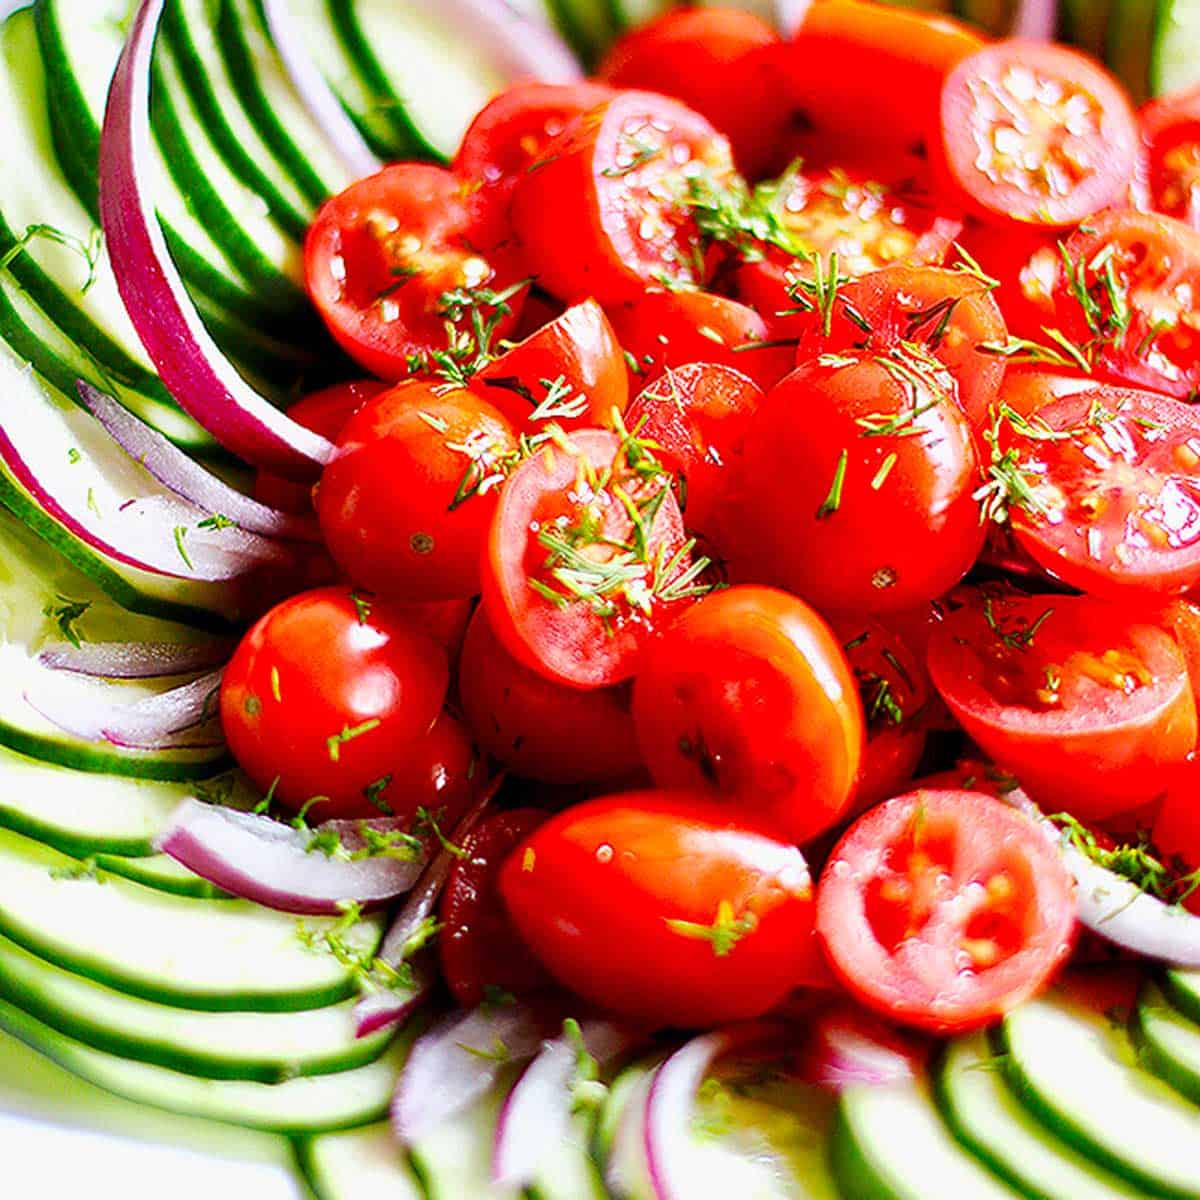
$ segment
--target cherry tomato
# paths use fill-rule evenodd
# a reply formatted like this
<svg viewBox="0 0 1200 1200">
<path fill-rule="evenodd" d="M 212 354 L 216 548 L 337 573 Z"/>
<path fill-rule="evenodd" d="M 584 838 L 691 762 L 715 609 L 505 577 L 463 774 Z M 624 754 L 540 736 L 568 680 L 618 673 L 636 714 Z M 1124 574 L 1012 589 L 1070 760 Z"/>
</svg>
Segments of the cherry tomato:
<svg viewBox="0 0 1200 1200">
<path fill-rule="evenodd" d="M 802 853 L 744 814 L 735 814 L 729 806 L 687 795 L 649 791 L 601 798 L 567 810 L 546 823 L 509 857 L 500 875 L 500 892 L 519 933 L 559 982 L 613 1014 L 654 1026 L 707 1026 L 760 1016 L 781 1001 L 806 969 L 812 949 L 813 898 L 809 871 Z"/>
<path fill-rule="evenodd" d="M 773 344 L 767 321 L 753 309 L 734 300 L 704 292 L 649 289 L 639 298 L 609 310 L 617 335 L 633 361 L 630 368 L 636 377 L 653 380 L 665 370 L 693 363 L 718 363 L 747 375 L 763 388 L 774 386 L 792 366 L 790 347 Z"/>
<path fill-rule="evenodd" d="M 954 383 L 939 362 L 921 350 L 902 350 L 879 356 L 860 351 L 817 359 L 795 370 L 767 397 L 747 436 L 734 499 L 735 510 L 726 532 L 734 574 L 769 581 L 832 611 L 880 612 L 906 609 L 947 592 L 974 563 L 985 537 L 975 493 L 980 485 L 980 468 L 973 434 L 954 396 Z"/>
<path fill-rule="evenodd" d="M 1196 229 L 1200 229 L 1200 85 L 1154 99 L 1140 109 L 1139 118 L 1143 141 L 1146 145 L 1149 161 L 1148 179 L 1150 205 L 1157 211 L 1181 220 Z"/>
<path fill-rule="evenodd" d="M 1165 791 L 1169 774 L 1196 746 L 1196 708 L 1183 657 L 1174 640 L 1160 628 L 1131 619 L 1120 610 L 1091 598 L 985 593 L 949 615 L 930 643 L 928 664 L 933 683 L 967 734 L 1004 769 L 1011 771 L 1043 809 L 1063 808 L 1085 821 L 1101 822 L 1155 799 Z"/>
<path fill-rule="evenodd" d="M 1095 60 L 1065 47 L 1034 41 L 1010 40 L 991 44 L 959 63 L 947 78 L 941 97 L 941 136 L 934 148 L 934 160 L 962 207 L 989 221 L 1027 223 L 1050 227 L 1069 226 L 1124 198 L 1133 176 L 1138 144 L 1137 124 L 1124 90 Z"/>
<path fill-rule="evenodd" d="M 1010 334 L 1040 342 L 1046 341 L 1045 327 L 1054 325 L 1054 290 L 1058 282 L 1061 259 L 1059 243 L 1061 231 L 1038 226 L 1010 224 L 1002 227 L 968 219 L 959 243 L 979 265 L 983 273 L 999 285 L 996 293 Z"/>
<path fill-rule="evenodd" d="M 989 427 L 992 407 L 1005 374 L 1004 360 L 980 346 L 1003 346 L 1008 338 L 1004 318 L 987 284 L 968 272 L 931 267 L 892 266 L 840 285 L 834 298 L 827 334 L 819 323 L 811 323 L 797 350 L 798 363 L 822 353 L 839 353 L 857 346 L 887 353 L 907 343 L 922 346 L 954 377 L 956 395 L 973 428 L 979 431 Z"/>
<path fill-rule="evenodd" d="M 471 386 L 504 413 L 518 431 L 535 434 L 552 420 L 565 430 L 611 424 L 613 412 L 623 413 L 628 403 L 628 375 L 622 348 L 605 312 L 591 299 L 573 306 L 487 365 L 472 378 Z"/>
<path fill-rule="evenodd" d="M 465 717 L 482 748 L 521 776 L 557 784 L 612 781 L 638 768 L 640 761 L 627 687 L 581 690 L 554 683 L 513 659 L 490 629 L 484 612 L 478 610 L 470 625 L 459 667 L 460 700 Z"/>
<path fill-rule="evenodd" d="M 1184 659 L 1194 695 L 1200 698 L 1200 606 L 1192 599 L 1183 597 L 1168 604 L 1158 616 L 1158 623 L 1175 638 Z"/>
<path fill-rule="evenodd" d="M 453 996 L 464 1010 L 480 1005 L 492 988 L 521 997 L 545 989 L 551 982 L 511 924 L 500 899 L 499 874 L 509 853 L 544 823 L 548 815 L 538 810 L 525 808 L 492 813 L 463 838 L 460 856 L 450 871 L 440 903 L 441 930 L 437 940 L 441 968 Z"/>
<path fill-rule="evenodd" d="M 710 363 L 692 363 L 673 369 L 643 389 L 629 409 L 626 425 L 661 449 L 661 457 L 681 478 L 685 522 L 689 529 L 707 532 L 715 528 L 731 464 L 739 454 L 751 422 L 763 399 L 762 390 L 750 379 L 732 368 Z"/>
<path fill-rule="evenodd" d="M 1162 861 L 1178 876 L 1188 875 L 1200 868 L 1200 777 L 1200 765 L 1193 759 L 1183 765 L 1173 778 L 1153 826 L 1151 840 Z M 1182 902 L 1193 912 L 1200 913 L 1200 895 L 1195 889 L 1182 897 Z"/>
<path fill-rule="evenodd" d="M 642 646 L 658 625 L 693 592 L 694 575 L 682 520 L 667 474 L 638 442 L 600 431 L 580 431 L 562 445 L 549 445 L 519 467 L 504 486 L 490 533 L 483 575 L 483 598 L 490 626 L 515 659 L 554 682 L 582 688 L 606 687 L 633 676 Z"/>
<path fill-rule="evenodd" d="M 439 714 L 449 684 L 446 652 L 379 603 L 362 610 L 348 588 L 327 588 L 297 595 L 270 610 L 245 636 L 224 672 L 220 696 L 220 720 L 232 753 L 254 784 L 290 811 L 297 811 L 315 796 L 323 798 L 309 810 L 313 819 L 380 816 L 379 798 L 384 798 L 397 814 L 409 815 L 406 766 L 415 741 L 426 737 Z"/>
<path fill-rule="evenodd" d="M 1088 375 L 1057 368 L 1048 369 L 1035 365 L 1010 364 L 1005 372 L 1003 381 L 997 400 L 998 407 L 1019 417 L 1030 418 L 1058 399 L 1092 391 L 1096 381 Z"/>
<path fill-rule="evenodd" d="M 813 610 L 796 597 L 769 588 L 741 586 L 714 593 L 693 605 L 647 650 L 634 689 L 634 717 L 645 762 L 658 786 L 713 795 L 768 823 L 799 844 L 833 825 L 849 806 L 862 755 L 864 724 L 855 681 L 836 637 Z"/>
<path fill-rule="evenodd" d="M 474 244 L 474 216 L 461 180 L 443 167 L 401 162 L 357 182 L 325 203 L 315 217 L 305 242 L 305 270 L 309 295 L 338 343 L 365 369 L 385 379 L 398 380 L 411 373 L 413 358 L 447 346 L 446 320 L 459 314 L 446 299 L 463 289 L 478 300 L 476 307 L 494 325 L 495 336 L 503 336 L 515 323 L 525 291 L 518 288 L 502 304 L 494 298 L 509 291 L 522 279 L 520 259 L 511 246 L 497 246 L 484 255 Z"/>
<path fill-rule="evenodd" d="M 371 400 L 345 427 L 316 492 L 316 507 L 328 548 L 340 567 L 355 582 L 389 600 L 415 602 L 471 597 L 479 592 L 479 562 L 506 464 L 518 449 L 511 425 L 497 409 L 471 391 L 409 380 Z"/>
<path fill-rule="evenodd" d="M 750 171 L 768 157 L 773 147 L 764 140 L 765 126 L 755 105 L 746 103 L 746 93 L 755 85 L 755 50 L 779 44 L 779 37 L 763 20 L 751 13 L 733 8 L 671 11 L 623 35 L 610 50 L 596 74 L 616 87 L 644 89 L 673 96 L 704 116 L 731 141 L 739 164 Z"/>
<path fill-rule="evenodd" d="M 1018 483 L 1010 506 L 1014 538 L 1043 568 L 1073 586 L 1096 594 L 1180 593 L 1200 582 L 1200 412 L 1176 401 L 1149 393 L 1107 386 L 1094 386 L 1042 406 L 1031 421 L 1011 421 L 1001 431 L 1001 447 Z"/>
<path fill-rule="evenodd" d="M 539 284 L 565 301 L 592 296 L 605 306 L 638 296 L 650 282 L 684 286 L 704 283 L 707 272 L 700 233 L 686 200 L 689 181 L 702 176 L 721 187 L 734 176 L 728 143 L 704 118 L 679 103 L 653 93 L 629 91 L 572 122 L 523 176 L 513 196 L 513 218 L 517 232 Z"/>
<path fill-rule="evenodd" d="M 884 803 L 858 820 L 838 843 L 824 869 L 818 889 L 817 928 L 836 973 L 857 1000 L 894 1021 L 944 1034 L 963 1031 L 990 1023 L 1043 988 L 1069 955 L 1075 931 L 1074 884 L 1055 847 L 1029 818 L 985 794 L 970 791 L 921 789 Z"/>
<path fill-rule="evenodd" d="M 465 814 L 476 798 L 484 781 L 480 758 L 469 731 L 463 723 L 446 711 L 442 711 L 427 734 L 407 744 L 402 750 L 396 771 L 386 787 L 373 791 L 371 799 L 377 810 L 373 815 L 407 814 L 422 809 L 436 816 L 440 829 L 451 830 Z"/>
</svg>

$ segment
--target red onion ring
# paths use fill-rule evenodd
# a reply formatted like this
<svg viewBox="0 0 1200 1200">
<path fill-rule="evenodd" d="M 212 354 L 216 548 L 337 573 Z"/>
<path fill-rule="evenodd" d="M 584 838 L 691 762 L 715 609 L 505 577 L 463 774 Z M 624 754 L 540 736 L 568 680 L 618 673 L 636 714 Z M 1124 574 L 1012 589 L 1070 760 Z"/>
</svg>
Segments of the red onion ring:
<svg viewBox="0 0 1200 1200">
<path fill-rule="evenodd" d="M 213 669 L 225 663 L 234 647 L 229 642 L 213 641 L 199 643 L 168 642 L 98 643 L 82 642 L 78 645 L 66 642 L 54 643 L 42 649 L 37 656 L 37 663 L 49 669 L 98 678 L 131 680 L 160 678 Z"/>
<path fill-rule="evenodd" d="M 1020 0 L 1009 34 L 1010 37 L 1041 41 L 1049 41 L 1054 39 L 1058 23 L 1057 0 Z"/>
<path fill-rule="evenodd" d="M 902 1034 L 883 1021 L 848 1003 L 836 1003 L 810 1022 L 802 1072 L 808 1081 L 835 1091 L 861 1083 L 882 1085 L 917 1078 L 928 1055 L 928 1046 Z"/>
</svg>

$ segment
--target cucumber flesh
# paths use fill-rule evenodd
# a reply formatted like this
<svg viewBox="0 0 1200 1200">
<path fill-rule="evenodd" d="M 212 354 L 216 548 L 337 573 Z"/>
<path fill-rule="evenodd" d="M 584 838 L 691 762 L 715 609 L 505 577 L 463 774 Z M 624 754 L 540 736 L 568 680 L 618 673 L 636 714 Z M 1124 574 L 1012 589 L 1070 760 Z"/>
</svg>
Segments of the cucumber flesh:
<svg viewBox="0 0 1200 1200">
<path fill-rule="evenodd" d="M 132 857 L 99 853 L 88 857 L 94 859 L 97 867 L 109 873 L 169 894 L 207 900 L 231 899 L 230 895 L 164 854 Z"/>
<path fill-rule="evenodd" d="M 1154 96 L 1191 87 L 1200 81 L 1200 61 L 1197 57 L 1197 47 L 1200 43 L 1200 10 L 1192 0 L 1159 0 L 1155 15 L 1150 56 L 1149 80 L 1150 90 Z"/>
<path fill-rule="evenodd" d="M 1146 986 L 1139 998 L 1134 1016 L 1134 1032 L 1142 1064 L 1193 1102 L 1200 1103 L 1200 1029 L 1170 1004 L 1160 988 L 1152 983 Z"/>
<path fill-rule="evenodd" d="M 396 1144 L 389 1123 L 383 1122 L 361 1128 L 323 1135 L 297 1143 L 296 1151 L 298 1168 L 319 1200 L 424 1200 L 424 1194 Z M 484 1200 L 483 1196 L 472 1195 L 471 1200 Z"/>
<path fill-rule="evenodd" d="M 1179 969 L 1168 969 L 1162 976 L 1161 985 L 1169 1002 L 1194 1023 L 1200 1024 L 1200 970 Z"/>
</svg>

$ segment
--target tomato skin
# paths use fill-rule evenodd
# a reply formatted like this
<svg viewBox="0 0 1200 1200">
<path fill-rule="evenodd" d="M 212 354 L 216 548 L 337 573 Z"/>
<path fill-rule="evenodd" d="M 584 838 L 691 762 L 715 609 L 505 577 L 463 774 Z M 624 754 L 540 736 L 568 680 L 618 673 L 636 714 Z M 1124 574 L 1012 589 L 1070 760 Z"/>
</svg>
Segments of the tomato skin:
<svg viewBox="0 0 1200 1200">
<path fill-rule="evenodd" d="M 813 917 L 812 884 L 803 854 L 757 823 L 722 804 L 688 795 L 649 791 L 600 798 L 567 810 L 549 821 L 512 853 L 501 872 L 500 892 L 522 938 L 560 983 L 611 1013 L 650 1026 L 708 1026 L 760 1016 L 782 1000 L 806 967 Z M 701 929 L 722 923 L 745 931 L 726 947 L 669 925 L 675 920 Z"/>
<path fill-rule="evenodd" d="M 1124 199 L 1133 176 L 1138 148 L 1137 124 L 1124 90 L 1102 67 L 1085 55 L 1059 45 L 1014 39 L 990 44 L 959 63 L 945 81 L 940 100 L 941 136 L 932 148 L 935 168 L 962 208 L 990 222 L 1064 228 Z M 1016 145 L 1011 151 L 998 148 L 998 134 L 1007 132 Z M 1052 105 L 1041 98 L 1046 90 L 1056 96 Z M 1040 89 L 1035 97 L 1026 92 L 1029 87 Z"/>
<path fill-rule="evenodd" d="M 773 589 L 744 585 L 713 593 L 687 609 L 647 651 L 634 687 L 634 718 L 644 759 L 657 785 L 715 797 L 781 831 L 800 845 L 834 824 L 849 805 L 862 757 L 864 730 L 856 684 L 838 642 L 824 621 L 800 599 Z"/>
<path fill-rule="evenodd" d="M 459 668 L 460 701 L 467 721 L 482 748 L 521 776 L 550 783 L 572 784 L 614 780 L 638 768 L 640 761 L 627 688 L 581 690 L 556 684 L 518 662 L 509 654 L 489 626 L 482 609 L 475 614 L 468 631 Z"/>
<path fill-rule="evenodd" d="M 349 578 L 385 598 L 404 603 L 459 599 L 479 593 L 479 560 L 496 503 L 496 489 L 481 490 L 453 506 L 464 480 L 473 485 L 493 476 L 504 457 L 515 452 L 517 444 L 510 424 L 498 410 L 474 393 L 463 389 L 445 390 L 423 381 L 409 381 L 381 394 L 365 406 L 346 426 L 316 491 L 317 512 L 329 551 Z M 472 446 L 479 455 L 474 459 L 461 449 Z"/>
<path fill-rule="evenodd" d="M 818 888 L 817 928 L 835 972 L 856 999 L 892 1020 L 943 1035 L 986 1025 L 1039 991 L 1068 957 L 1075 931 L 1074 885 L 1056 849 L 1029 818 L 986 795 L 970 791 L 921 789 L 884 803 L 858 820 L 839 841 L 824 869 Z"/>
<path fill-rule="evenodd" d="M 511 245 L 497 245 L 484 256 L 473 247 L 474 219 L 461 179 L 441 167 L 402 162 L 356 182 L 322 206 L 310 227 L 303 250 L 308 293 L 338 344 L 368 372 L 393 381 L 410 375 L 409 356 L 446 346 L 445 317 L 438 309 L 442 294 L 457 289 L 487 286 L 498 292 L 522 279 L 522 262 Z M 515 324 L 525 292 L 519 290 L 508 302 L 511 313 L 499 317 L 496 335 L 502 337 Z"/>
<path fill-rule="evenodd" d="M 520 938 L 506 914 L 499 893 L 499 875 L 507 855 L 546 821 L 548 815 L 536 809 L 524 808 L 491 813 L 464 838 L 461 847 L 466 854 L 453 865 L 440 902 L 440 920 L 443 927 L 437 939 L 440 964 L 451 993 L 461 1007 L 468 1010 L 483 1002 L 490 987 L 522 998 L 549 987 L 551 981 Z"/>
<path fill-rule="evenodd" d="M 1139 123 L 1148 158 L 1148 185 L 1150 208 L 1178 219 L 1196 229 L 1200 229 L 1200 85 L 1149 100 L 1139 111 Z"/>
<path fill-rule="evenodd" d="M 998 397 L 998 403 L 1021 417 L 1030 418 L 1058 399 L 1092 391 L 1096 381 L 1087 375 L 1056 369 L 1049 370 L 1036 366 L 1009 364 Z"/>
<path fill-rule="evenodd" d="M 567 430 L 611 425 L 613 412 L 624 413 L 629 401 L 628 373 L 621 345 L 604 311 L 590 298 L 570 308 L 478 372 L 471 381 L 472 388 L 503 412 L 518 432 L 537 433 L 547 422 L 531 420 L 531 412 L 546 399 L 548 390 L 541 381 L 561 381 L 569 387 L 572 401 L 581 396 L 587 401 L 583 411 L 574 416 L 555 415 L 553 420 Z"/>
<path fill-rule="evenodd" d="M 660 275 L 683 287 L 703 283 L 708 270 L 696 261 L 702 240 L 689 208 L 670 193 L 686 184 L 687 171 L 704 170 L 719 184 L 734 176 L 728 143 L 703 117 L 673 100 L 648 92 L 628 91 L 573 122 L 550 145 L 517 185 L 511 210 L 517 235 L 539 284 L 565 302 L 592 297 L 605 306 L 636 297 Z"/>
<path fill-rule="evenodd" d="M 1174 774 L 1165 798 L 1154 822 L 1151 840 L 1161 860 L 1168 865 L 1180 868 L 1180 874 L 1188 874 L 1200 868 L 1200 792 L 1197 787 L 1200 777 L 1200 768 L 1193 757 Z M 1193 913 L 1200 913 L 1200 898 L 1195 891 L 1183 898 L 1184 905 Z"/>
<path fill-rule="evenodd" d="M 313 796 L 329 797 L 311 808 L 312 819 L 380 816 L 380 808 L 368 799 L 365 790 L 389 774 L 393 781 L 380 793 L 398 815 L 407 815 L 406 767 L 413 742 L 426 737 L 438 717 L 448 687 L 449 671 L 445 651 L 379 603 L 361 618 L 349 588 L 331 587 L 297 595 L 270 610 L 245 636 L 225 670 L 220 693 L 220 720 L 232 753 L 254 783 L 289 811 L 297 811 Z M 345 730 L 362 732 L 339 739 Z"/>
<path fill-rule="evenodd" d="M 878 613 L 906 609 L 947 592 L 975 562 L 985 534 L 974 495 L 981 481 L 976 443 L 965 417 L 952 398 L 953 382 L 939 378 L 918 396 L 918 414 L 913 418 L 913 394 L 872 355 L 858 351 L 830 360 L 814 360 L 798 368 L 768 395 L 748 433 L 733 500 L 737 512 L 724 533 L 734 577 L 764 580 L 805 597 L 820 609 Z M 875 430 L 896 419 L 922 432 L 867 436 L 862 421 Z M 843 461 L 841 494 L 836 481 Z"/>
<path fill-rule="evenodd" d="M 1003 769 L 1013 774 L 1044 810 L 1065 809 L 1084 821 L 1102 823 L 1158 798 L 1166 789 L 1171 772 L 1195 749 L 1197 733 L 1196 707 L 1182 654 L 1168 633 L 1113 606 L 1085 597 L 1053 596 L 1030 597 L 1000 594 L 989 597 L 990 609 L 978 599 L 949 614 L 929 645 L 928 666 L 933 683 L 966 733 Z"/>
</svg>

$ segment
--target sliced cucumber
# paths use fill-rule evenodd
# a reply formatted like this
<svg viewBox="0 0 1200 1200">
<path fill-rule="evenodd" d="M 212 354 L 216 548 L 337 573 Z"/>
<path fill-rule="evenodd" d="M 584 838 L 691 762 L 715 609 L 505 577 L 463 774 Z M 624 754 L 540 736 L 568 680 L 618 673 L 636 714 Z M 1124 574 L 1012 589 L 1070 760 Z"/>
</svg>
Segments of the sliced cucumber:
<svg viewBox="0 0 1200 1200">
<path fill-rule="evenodd" d="M 1165 1083 L 1140 1068 L 1127 1033 L 1101 1016 L 1052 998 L 1027 1002 L 1008 1015 L 1002 1024 L 1002 1041 L 1017 1092 L 1043 1122 L 1092 1158 L 1146 1188 L 1169 1196 L 1200 1197 L 1200 1160 L 1194 1152 L 1200 1141 L 1200 1112 Z"/>
<path fill-rule="evenodd" d="M 1149 82 L 1152 95 L 1159 95 L 1189 87 L 1200 81 L 1200 60 L 1197 56 L 1197 47 L 1200 43 L 1200 8 L 1191 0 L 1160 0 L 1156 8 L 1152 33 Z"/>
<path fill-rule="evenodd" d="M 1134 1033 L 1142 1064 L 1192 1101 L 1200 1104 L 1200 1028 L 1171 1005 L 1160 988 L 1154 984 L 1148 984 L 1139 997 L 1134 1016 Z"/>
<path fill-rule="evenodd" d="M 595 1152 L 603 1171 L 605 1182 L 616 1200 L 654 1200 L 654 1191 L 648 1168 L 644 1132 L 645 1108 L 650 1088 L 659 1060 L 649 1060 L 627 1066 L 613 1082 L 596 1126 Z"/>
<path fill-rule="evenodd" d="M 169 894 L 207 900 L 231 899 L 230 895 L 164 854 L 133 857 L 99 853 L 92 856 L 98 868 L 112 874 Z"/>
<path fill-rule="evenodd" d="M 838 1119 L 830 1147 L 834 1172 L 845 1200 L 976 1200 L 1019 1200 L 1019 1195 L 957 1143 L 941 1120 L 931 1097 L 922 1085 L 906 1082 L 887 1085 L 857 1085 L 843 1091 L 838 1106 Z"/>
<path fill-rule="evenodd" d="M 302 1174 L 319 1200 L 424 1200 L 424 1193 L 397 1146 L 388 1121 L 363 1128 L 328 1134 L 299 1142 L 296 1147 L 297 1163 Z M 485 1196 L 472 1194 L 470 1200 L 485 1200 Z"/>
<path fill-rule="evenodd" d="M 1156 10 L 1161 0 L 1113 0 L 1104 45 L 1104 57 L 1109 67 L 1125 85 L 1136 105 L 1142 103 L 1150 95 L 1150 66 L 1152 37 Z"/>
<path fill-rule="evenodd" d="M 1103 57 L 1110 13 L 1114 0 L 1062 0 L 1059 14 L 1063 38 L 1099 58 Z"/>
<path fill-rule="evenodd" d="M 77 861 L 10 831 L 0 830 L 0 933 L 40 957 L 129 994 L 185 1008 L 215 1011 L 291 1011 L 337 1003 L 355 993 L 354 975 L 320 944 L 321 935 L 332 927 L 329 920 L 311 919 L 302 926 L 317 936 L 307 943 L 295 918 L 242 901 L 204 901 L 169 895 L 98 871 L 81 873 Z M 344 935 L 346 946 L 355 954 L 372 952 L 381 934 L 378 921 L 371 919 L 358 922 Z"/>
<path fill-rule="evenodd" d="M 1003 1077 L 1003 1062 L 991 1052 L 986 1035 L 982 1032 L 950 1042 L 942 1057 L 935 1078 L 936 1097 L 942 1113 L 960 1142 L 1012 1185 L 1038 1200 L 1136 1200 L 1144 1194 L 1137 1188 L 1091 1162 L 1040 1125 L 1011 1092 Z"/>
<path fill-rule="evenodd" d="M 1192 1021 L 1200 1025 L 1200 970 L 1170 969 L 1163 973 L 1161 984 L 1168 1001 Z"/>
</svg>

